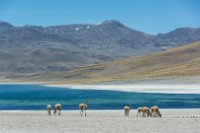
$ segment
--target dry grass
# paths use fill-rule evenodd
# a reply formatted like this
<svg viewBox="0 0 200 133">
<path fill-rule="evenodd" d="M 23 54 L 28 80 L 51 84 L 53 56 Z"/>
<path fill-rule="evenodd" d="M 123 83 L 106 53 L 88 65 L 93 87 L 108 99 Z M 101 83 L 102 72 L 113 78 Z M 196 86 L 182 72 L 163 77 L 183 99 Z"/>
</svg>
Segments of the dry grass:
<svg viewBox="0 0 200 133">
<path fill-rule="evenodd" d="M 33 80 L 39 79 L 46 80 L 52 79 L 53 80 L 62 80 L 58 83 L 73 83 L 77 84 L 82 83 L 95 83 L 99 82 L 118 81 L 128 80 L 143 79 L 151 78 L 155 77 L 188 76 L 200 76 L 200 42 L 196 42 L 191 44 L 161 52 L 156 53 L 149 55 L 141 56 L 130 58 L 113 61 L 99 64 L 95 64 L 87 66 L 80 67 L 63 72 L 54 73 L 43 75 L 36 75 L 30 78 Z"/>
</svg>

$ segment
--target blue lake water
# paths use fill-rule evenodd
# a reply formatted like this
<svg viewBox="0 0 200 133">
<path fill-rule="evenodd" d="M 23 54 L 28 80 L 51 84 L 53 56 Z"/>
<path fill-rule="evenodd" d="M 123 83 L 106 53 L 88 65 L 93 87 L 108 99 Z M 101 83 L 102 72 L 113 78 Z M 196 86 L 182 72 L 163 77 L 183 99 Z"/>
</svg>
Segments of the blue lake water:
<svg viewBox="0 0 200 133">
<path fill-rule="evenodd" d="M 46 109 L 46 105 L 49 104 L 61 103 L 63 105 L 63 109 L 67 109 L 71 110 L 78 109 L 79 102 L 84 102 L 85 100 L 89 100 L 88 109 L 122 109 L 124 105 L 132 103 L 132 108 L 134 109 L 140 106 L 149 106 L 157 105 L 161 108 L 200 108 L 200 94 L 169 94 L 147 93 L 135 93 L 115 91 L 90 90 L 82 90 L 62 88 L 51 87 L 47 87 L 39 85 L 0 85 L 0 110 L 41 110 Z"/>
</svg>

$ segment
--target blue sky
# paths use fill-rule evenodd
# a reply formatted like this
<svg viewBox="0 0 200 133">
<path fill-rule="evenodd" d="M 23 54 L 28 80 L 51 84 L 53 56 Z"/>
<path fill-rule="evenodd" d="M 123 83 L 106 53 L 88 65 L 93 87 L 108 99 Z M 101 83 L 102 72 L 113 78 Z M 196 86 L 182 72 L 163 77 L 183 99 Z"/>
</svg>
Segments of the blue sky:
<svg viewBox="0 0 200 133">
<path fill-rule="evenodd" d="M 154 34 L 168 32 L 174 29 L 181 27 L 200 27 L 200 0 L 0 0 L 0 20 L 6 21 L 12 23 L 13 25 L 20 26 L 28 24 L 29 25 L 40 25 L 44 26 L 57 25 L 69 24 L 90 23 L 99 24 L 105 20 L 118 20 L 130 27 L 147 33 Z"/>
</svg>

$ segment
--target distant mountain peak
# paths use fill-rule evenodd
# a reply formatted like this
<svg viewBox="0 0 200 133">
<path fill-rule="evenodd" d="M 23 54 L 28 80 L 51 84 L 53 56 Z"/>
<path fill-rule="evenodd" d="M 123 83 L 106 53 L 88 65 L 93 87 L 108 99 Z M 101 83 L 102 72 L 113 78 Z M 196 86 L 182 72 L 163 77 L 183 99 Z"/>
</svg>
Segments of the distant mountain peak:
<svg viewBox="0 0 200 133">
<path fill-rule="evenodd" d="M 0 24 L 5 23 L 5 21 L 1 21 L 0 19 Z"/>
<path fill-rule="evenodd" d="M 120 26 L 124 26 L 120 21 L 114 20 L 104 20 L 106 21 L 102 22 L 102 25 L 112 24 Z"/>
<path fill-rule="evenodd" d="M 9 28 L 13 27 L 14 26 L 9 23 L 4 21 L 2 21 L 0 20 L 0 27 Z"/>
</svg>

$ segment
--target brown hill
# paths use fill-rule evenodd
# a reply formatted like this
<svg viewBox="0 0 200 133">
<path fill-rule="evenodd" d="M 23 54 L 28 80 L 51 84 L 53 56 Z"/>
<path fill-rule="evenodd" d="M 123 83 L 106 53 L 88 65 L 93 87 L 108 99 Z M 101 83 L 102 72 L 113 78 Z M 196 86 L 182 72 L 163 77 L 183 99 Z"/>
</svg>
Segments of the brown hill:
<svg viewBox="0 0 200 133">
<path fill-rule="evenodd" d="M 114 81 L 120 81 L 144 79 L 163 77 L 175 77 L 196 76 L 200 76 L 200 42 L 196 42 L 191 44 L 175 48 L 161 52 L 156 53 L 149 55 L 141 56 L 113 61 L 99 64 L 95 64 L 76 68 L 68 71 L 61 72 L 42 75 L 36 75 L 30 78 L 33 80 L 39 79 L 48 80 L 50 79 L 53 80 L 61 81 L 61 83 L 94 83 Z"/>
</svg>

